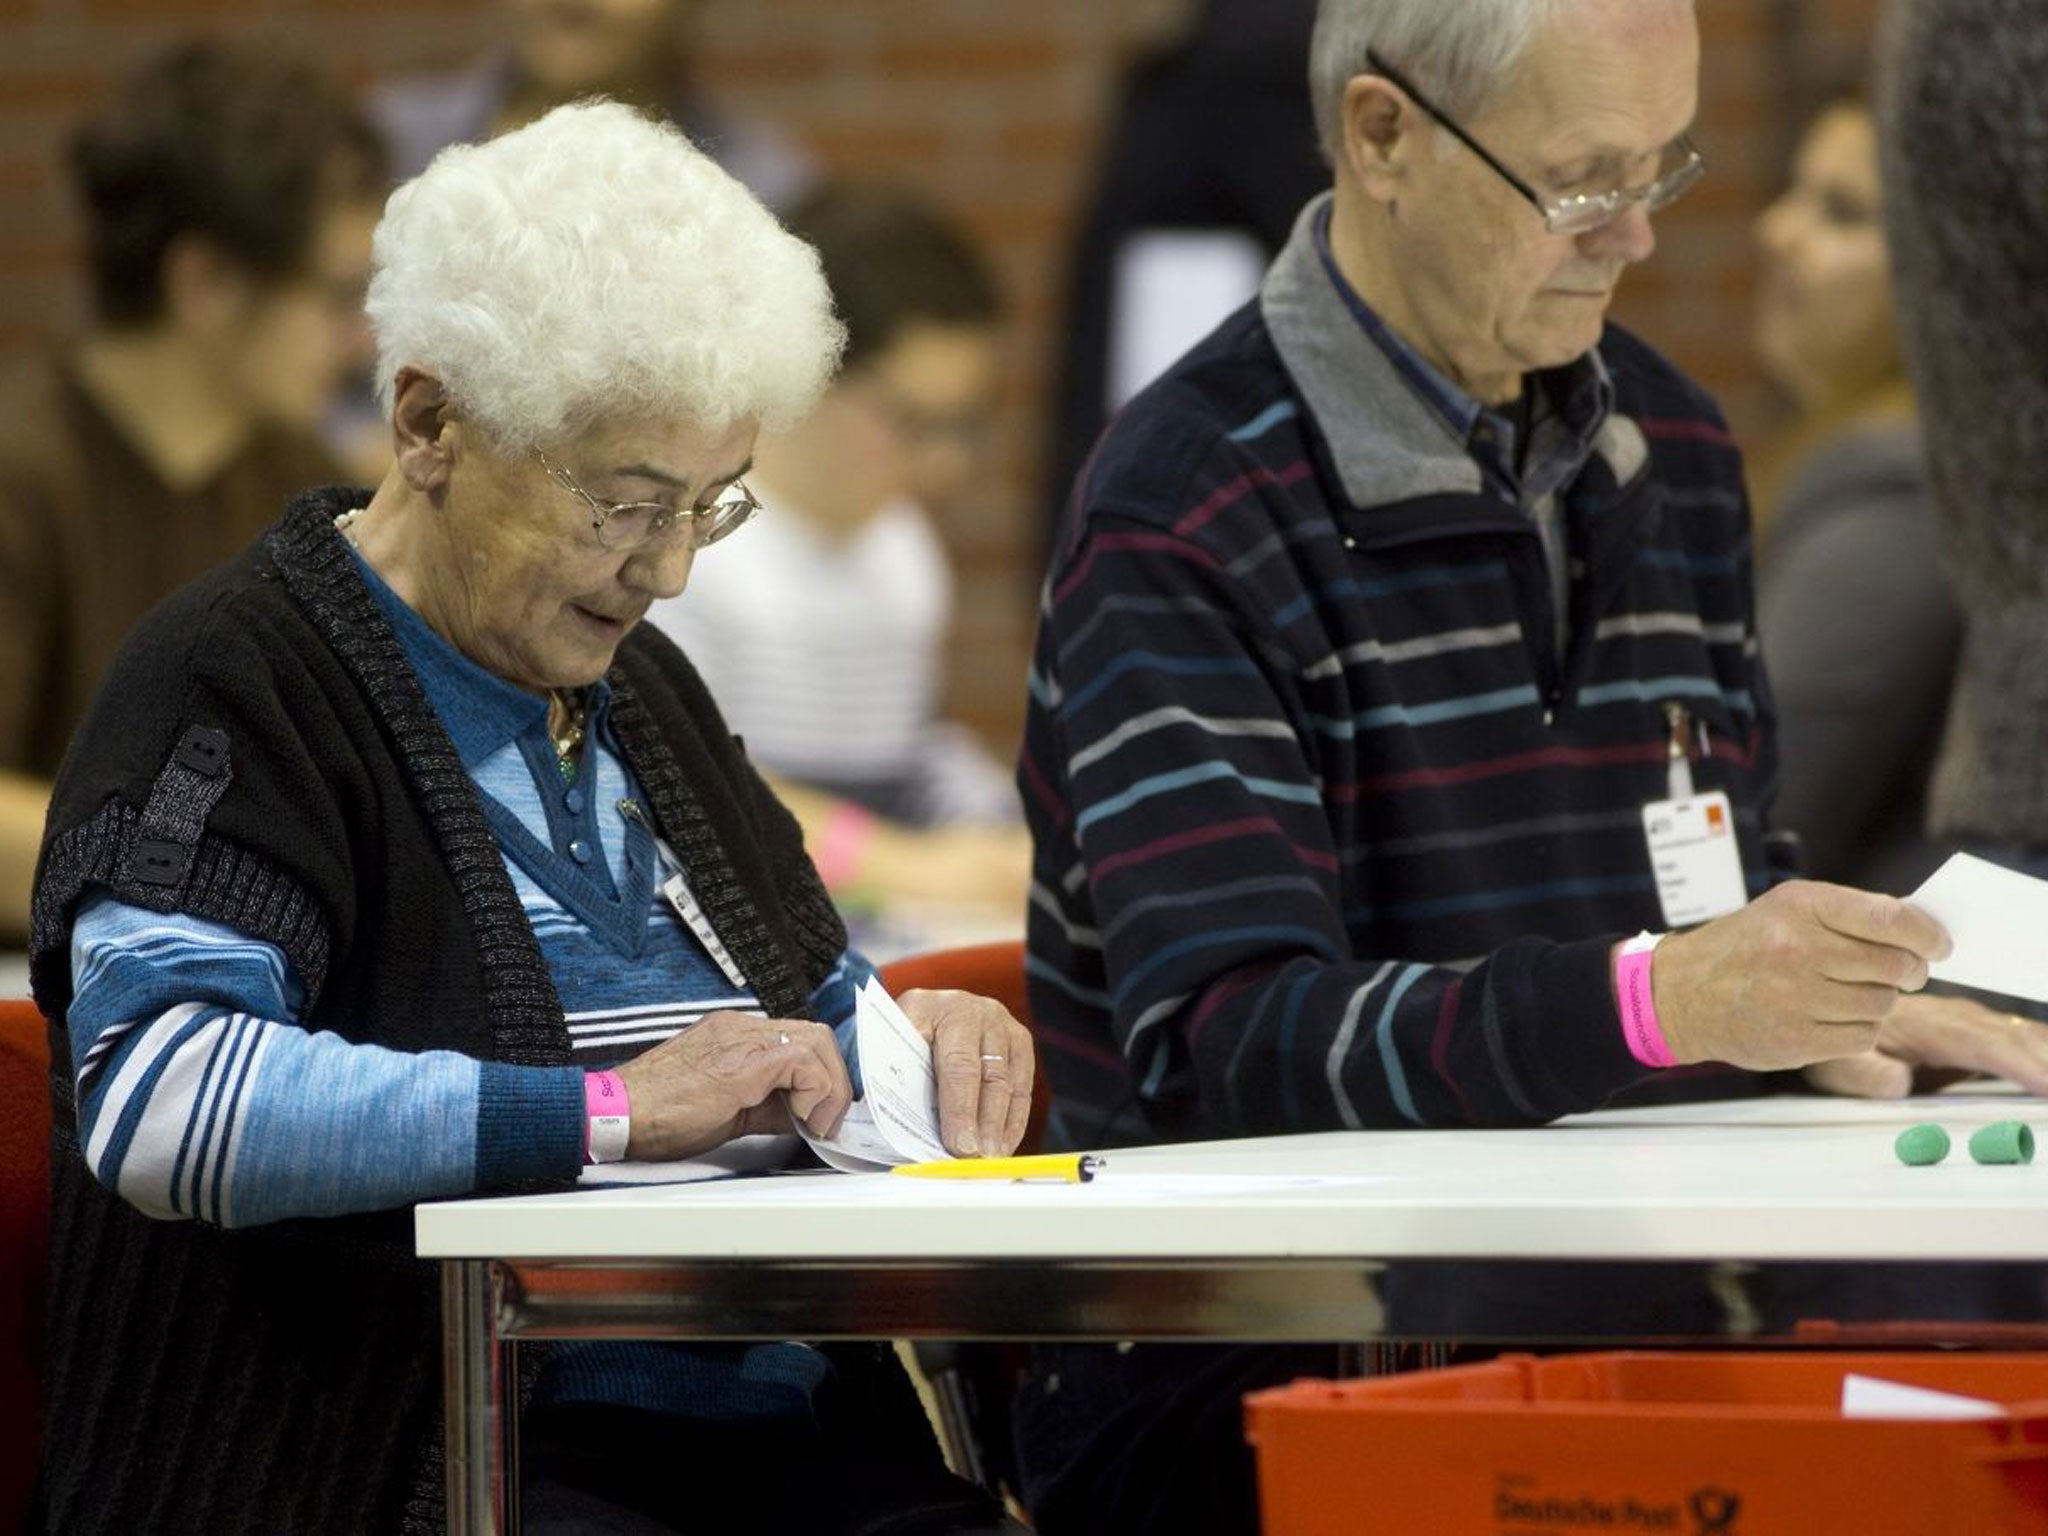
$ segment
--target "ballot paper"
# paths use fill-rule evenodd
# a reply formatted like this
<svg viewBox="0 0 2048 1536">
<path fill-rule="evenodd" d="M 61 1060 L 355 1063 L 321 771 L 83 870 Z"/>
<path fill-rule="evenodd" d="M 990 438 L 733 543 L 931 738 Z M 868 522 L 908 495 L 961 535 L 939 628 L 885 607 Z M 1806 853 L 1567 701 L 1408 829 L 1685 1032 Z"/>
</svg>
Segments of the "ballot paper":
<svg viewBox="0 0 2048 1536">
<path fill-rule="evenodd" d="M 1884 1419 L 1967 1420 L 2006 1417 L 2005 1407 L 1990 1401 L 1849 1373 L 1843 1379 L 1840 1410 L 1845 1418 Z"/>
<path fill-rule="evenodd" d="M 940 1139 L 936 1073 L 929 1044 L 876 979 L 871 978 L 856 994 L 856 1039 L 864 1093 L 849 1109 L 835 1137 L 815 1136 L 801 1120 L 791 1116 L 800 1134 L 823 1161 L 846 1172 L 878 1172 L 900 1164 L 944 1160 L 951 1156 Z"/>
<path fill-rule="evenodd" d="M 734 1139 L 696 1158 L 655 1162 L 614 1162 L 584 1166 L 577 1181 L 578 1188 L 606 1188 L 627 1185 L 656 1185 L 729 1179 L 782 1170 L 799 1154 L 801 1143 L 795 1135 L 758 1134 Z"/>
<path fill-rule="evenodd" d="M 1942 924 L 1954 943 L 1953 954 L 1929 967 L 1934 979 L 2028 1000 L 2048 1002 L 2048 882 L 1967 854 L 1955 854 L 1907 900 Z"/>
</svg>

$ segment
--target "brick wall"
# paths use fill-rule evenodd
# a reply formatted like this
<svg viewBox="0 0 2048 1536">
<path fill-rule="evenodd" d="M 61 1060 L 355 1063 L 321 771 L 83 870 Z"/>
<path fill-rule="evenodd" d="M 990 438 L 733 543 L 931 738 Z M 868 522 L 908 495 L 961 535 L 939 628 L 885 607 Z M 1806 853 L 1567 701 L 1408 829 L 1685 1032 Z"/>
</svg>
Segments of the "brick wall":
<svg viewBox="0 0 2048 1536">
<path fill-rule="evenodd" d="M 948 515 L 960 566 L 962 622 L 955 693 L 960 710 L 1001 745 L 1015 739 L 1030 615 L 1039 415 L 1056 327 L 1064 244 L 1116 62 L 1176 0 L 707 0 L 703 17 L 705 74 L 739 107 L 786 124 L 835 169 L 902 178 L 949 202 L 996 251 L 1017 320 L 1000 469 L 984 496 Z M 78 291 L 69 273 L 75 238 L 56 159 L 67 123 L 140 57 L 191 28 L 252 30 L 329 61 L 352 78 L 455 63 L 483 44 L 493 31 L 489 0 L 0 0 L 0 353 L 43 345 L 79 321 Z M 1754 273 L 1747 224 L 1775 186 L 1795 119 L 1802 62 L 1814 39 L 1854 39 L 1866 31 L 1878 0 L 1700 0 L 1707 59 L 1700 138 L 1714 168 L 1708 180 L 1660 222 L 1661 254 L 1631 277 L 1619 312 L 1720 394 L 1741 428 L 1763 431 L 1770 409 L 1747 355 L 1747 318 Z"/>
</svg>

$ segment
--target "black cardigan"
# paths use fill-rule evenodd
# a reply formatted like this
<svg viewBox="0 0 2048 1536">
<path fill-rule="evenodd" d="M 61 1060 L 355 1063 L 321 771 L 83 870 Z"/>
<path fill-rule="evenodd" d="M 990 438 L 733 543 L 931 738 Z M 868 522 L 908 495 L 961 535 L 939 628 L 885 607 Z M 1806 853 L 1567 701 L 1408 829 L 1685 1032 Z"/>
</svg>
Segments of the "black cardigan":
<svg viewBox="0 0 2048 1536">
<path fill-rule="evenodd" d="M 80 1155 L 65 1033 L 71 920 L 88 890 L 221 922 L 280 946 L 308 987 L 305 1026 L 406 1051 L 449 1049 L 509 1064 L 569 1063 L 562 1008 L 468 776 L 331 520 L 361 496 L 329 489 L 303 495 L 254 549 L 173 597 L 142 623 L 112 668 L 58 775 L 36 886 L 31 959 L 36 998 L 52 1024 L 54 1201 L 44 1494 L 53 1531 L 437 1531 L 442 1524 L 437 1307 L 433 1268 L 412 1257 L 411 1211 L 290 1221 L 241 1232 L 148 1219 L 94 1182 Z M 771 1014 L 797 1017 L 846 944 L 844 931 L 804 853 L 798 827 L 749 767 L 693 670 L 668 641 L 643 625 L 626 638 L 611 673 L 616 737 L 720 937 Z"/>
</svg>

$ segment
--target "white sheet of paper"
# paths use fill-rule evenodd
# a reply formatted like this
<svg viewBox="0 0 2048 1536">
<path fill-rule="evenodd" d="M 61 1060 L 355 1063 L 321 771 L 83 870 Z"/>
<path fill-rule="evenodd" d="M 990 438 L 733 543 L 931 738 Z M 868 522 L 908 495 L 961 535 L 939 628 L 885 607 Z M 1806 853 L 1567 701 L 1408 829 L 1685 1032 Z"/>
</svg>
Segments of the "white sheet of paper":
<svg viewBox="0 0 2048 1536">
<path fill-rule="evenodd" d="M 2004 1417 L 2006 1410 L 1997 1403 L 1851 1373 L 1843 1378 L 1841 1410 L 1845 1418 L 1971 1420 Z"/>
<path fill-rule="evenodd" d="M 577 1180 L 579 1187 L 688 1183 L 788 1167 L 800 1143 L 795 1136 L 762 1134 L 733 1140 L 698 1158 L 663 1162 L 622 1162 L 585 1166 Z"/>
<path fill-rule="evenodd" d="M 936 1079 L 930 1046 L 877 980 L 872 978 L 856 994 L 856 1028 L 864 1096 L 849 1109 L 836 1136 L 828 1140 L 814 1135 L 799 1121 L 796 1128 L 823 1161 L 846 1172 L 870 1172 L 905 1163 L 942 1160 L 951 1156 L 940 1140 Z"/>
<path fill-rule="evenodd" d="M 796 1122 L 800 1133 L 816 1154 L 830 1167 L 849 1173 L 886 1172 L 889 1168 L 905 1161 L 888 1141 L 875 1121 L 868 1101 L 864 1097 L 850 1107 L 836 1135 L 829 1139 L 814 1135 L 800 1122 Z"/>
<path fill-rule="evenodd" d="M 1954 942 L 1954 954 L 1929 968 L 1935 979 L 2037 1001 L 2048 1001 L 2048 883 L 1968 854 L 1955 854 L 1908 899 L 1942 924 Z"/>
<path fill-rule="evenodd" d="M 905 1161 L 936 1161 L 951 1157 L 941 1139 L 935 1068 L 930 1045 L 878 981 L 872 977 L 857 996 L 857 1035 L 865 1098 L 884 1136 Z"/>
</svg>

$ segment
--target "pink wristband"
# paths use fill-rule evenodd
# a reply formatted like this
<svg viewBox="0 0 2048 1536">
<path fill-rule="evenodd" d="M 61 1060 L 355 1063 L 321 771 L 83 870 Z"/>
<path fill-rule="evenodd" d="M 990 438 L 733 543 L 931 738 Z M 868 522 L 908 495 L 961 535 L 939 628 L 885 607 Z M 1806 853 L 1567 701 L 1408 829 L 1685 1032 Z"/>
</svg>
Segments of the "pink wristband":
<svg viewBox="0 0 2048 1536">
<path fill-rule="evenodd" d="M 1653 952 L 1665 935 L 1644 933 L 1624 942 L 1615 960 L 1615 991 L 1625 1041 L 1633 1057 L 1646 1067 L 1665 1068 L 1677 1065 L 1656 1013 L 1652 982 Z"/>
<path fill-rule="evenodd" d="M 593 1165 L 624 1161 L 630 1137 L 630 1101 L 625 1085 L 615 1071 L 585 1073 L 586 1135 L 585 1140 L 585 1162 Z"/>
<path fill-rule="evenodd" d="M 828 813 L 812 860 L 820 878 L 828 890 L 837 892 L 853 882 L 875 829 L 875 816 L 850 802 L 840 802 Z"/>
</svg>

